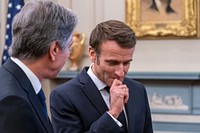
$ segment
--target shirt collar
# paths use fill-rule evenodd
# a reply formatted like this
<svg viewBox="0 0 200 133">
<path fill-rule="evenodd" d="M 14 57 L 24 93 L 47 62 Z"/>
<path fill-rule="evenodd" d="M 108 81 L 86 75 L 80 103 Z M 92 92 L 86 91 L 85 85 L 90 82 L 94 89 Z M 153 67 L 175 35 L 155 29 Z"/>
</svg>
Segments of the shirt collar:
<svg viewBox="0 0 200 133">
<path fill-rule="evenodd" d="M 92 70 L 93 64 L 91 64 L 87 72 L 90 77 L 100 92 L 106 85 L 105 83 L 104 83 L 99 79 L 97 77 L 93 72 Z"/>
<path fill-rule="evenodd" d="M 29 79 L 33 87 L 36 94 L 38 94 L 41 88 L 41 84 L 39 80 L 35 74 L 22 62 L 18 59 L 13 57 L 11 57 L 11 60 L 14 62 L 22 69 Z"/>
</svg>

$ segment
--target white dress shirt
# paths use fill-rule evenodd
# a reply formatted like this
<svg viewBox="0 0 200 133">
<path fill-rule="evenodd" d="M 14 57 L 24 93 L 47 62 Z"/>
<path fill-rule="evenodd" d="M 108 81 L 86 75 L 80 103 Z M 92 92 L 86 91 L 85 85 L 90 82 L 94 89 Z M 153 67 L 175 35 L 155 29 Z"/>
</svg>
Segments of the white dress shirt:
<svg viewBox="0 0 200 133">
<path fill-rule="evenodd" d="M 23 63 L 18 59 L 13 57 L 11 57 L 11 60 L 14 62 L 22 69 L 29 79 L 33 87 L 36 94 L 38 94 L 41 88 L 41 84 L 39 80 L 33 72 Z"/>
</svg>

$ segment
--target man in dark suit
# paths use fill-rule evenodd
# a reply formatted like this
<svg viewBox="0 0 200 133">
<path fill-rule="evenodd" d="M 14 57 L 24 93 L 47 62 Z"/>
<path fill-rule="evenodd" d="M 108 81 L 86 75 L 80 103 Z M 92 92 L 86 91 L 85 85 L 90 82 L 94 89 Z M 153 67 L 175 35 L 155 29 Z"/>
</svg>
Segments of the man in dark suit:
<svg viewBox="0 0 200 133">
<path fill-rule="evenodd" d="M 110 20 L 98 24 L 91 34 L 89 43 L 90 45 L 89 50 L 89 56 L 92 62 L 91 67 L 85 67 L 80 74 L 71 80 L 61 85 L 53 90 L 50 97 L 50 106 L 52 117 L 52 122 L 55 133 L 81 133 L 85 132 L 90 133 L 153 133 L 151 117 L 147 96 L 145 88 L 141 83 L 125 77 L 130 66 L 135 48 L 136 40 L 135 35 L 131 28 L 121 21 L 114 20 Z"/>
<path fill-rule="evenodd" d="M 77 23 L 77 15 L 73 11 L 66 9 L 55 3 L 48 1 L 36 1 L 27 3 L 15 17 L 13 23 L 13 38 L 11 47 L 9 51 L 11 58 L 6 61 L 0 69 L 0 133 L 53 133 L 53 129 L 47 114 L 44 94 L 41 88 L 41 82 L 45 79 L 55 77 L 65 63 L 66 60 L 69 55 L 69 48 L 72 43 L 72 36 L 75 26 Z"/>
</svg>

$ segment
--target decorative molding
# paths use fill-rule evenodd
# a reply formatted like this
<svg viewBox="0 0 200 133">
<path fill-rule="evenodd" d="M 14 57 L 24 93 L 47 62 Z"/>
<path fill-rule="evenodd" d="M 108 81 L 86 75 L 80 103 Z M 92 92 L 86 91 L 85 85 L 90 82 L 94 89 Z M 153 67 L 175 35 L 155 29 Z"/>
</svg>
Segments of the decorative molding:
<svg viewBox="0 0 200 133">
<path fill-rule="evenodd" d="M 127 75 L 127 77 L 134 79 L 151 79 L 168 80 L 200 80 L 200 76 L 199 78 L 200 72 L 165 72 L 167 73 L 161 72 L 129 72 Z M 58 74 L 57 78 L 72 78 L 76 76 L 80 71 L 74 72 L 66 71 L 62 71 Z"/>
<path fill-rule="evenodd" d="M 168 13 L 164 13 L 157 11 L 152 11 L 152 7 L 150 2 L 150 5 L 147 5 L 147 1 L 135 0 L 126 0 L 126 21 L 133 29 L 135 31 L 138 38 L 143 38 L 154 39 L 166 37 L 175 38 L 183 38 L 187 37 L 194 38 L 198 38 L 199 36 L 199 15 L 198 11 L 199 5 L 199 0 L 187 0 L 181 1 L 180 4 L 177 0 L 173 2 L 173 3 L 177 2 L 174 6 L 176 7 L 173 7 L 179 11 L 175 11 Z M 142 20 L 143 17 L 148 19 Z M 145 6 L 151 6 L 147 9 L 146 9 L 147 7 Z M 141 7 L 145 7 L 146 10 L 145 10 Z M 157 9 L 156 3 L 155 5 Z M 159 19 L 157 18 L 161 18 L 161 20 Z"/>
<path fill-rule="evenodd" d="M 170 122 L 175 123 L 187 123 L 200 124 L 200 115 L 179 115 L 171 114 L 173 115 L 165 114 L 152 114 L 152 120 L 155 122 L 161 122 L 172 123 Z"/>
<path fill-rule="evenodd" d="M 182 97 L 178 95 L 175 94 L 171 95 L 162 96 L 162 95 L 155 92 L 154 92 L 152 96 L 149 97 L 149 102 L 151 109 L 155 109 L 170 110 L 189 110 L 189 106 L 184 104 L 183 103 Z"/>
</svg>

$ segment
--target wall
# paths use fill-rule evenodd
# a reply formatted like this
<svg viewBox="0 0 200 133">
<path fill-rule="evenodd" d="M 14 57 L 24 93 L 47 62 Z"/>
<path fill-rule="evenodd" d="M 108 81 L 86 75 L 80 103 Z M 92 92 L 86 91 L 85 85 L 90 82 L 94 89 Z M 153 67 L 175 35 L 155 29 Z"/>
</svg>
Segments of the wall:
<svg viewBox="0 0 200 133">
<path fill-rule="evenodd" d="M 200 72 L 200 58 L 198 58 L 198 55 L 200 47 L 200 40 L 188 40 L 184 39 L 180 40 L 170 40 L 166 38 L 165 40 L 138 40 L 135 53 L 133 58 L 134 58 L 130 71 L 140 71 L 161 72 L 165 71 L 170 72 Z M 77 0 L 73 0 L 69 6 L 76 11 L 79 17 L 79 24 L 76 30 L 80 32 L 85 32 L 88 38 L 91 31 L 97 23 L 105 20 L 112 19 L 116 19 L 120 20 L 125 21 L 125 4 L 124 0 L 100 0 L 102 1 L 94 0 L 84 0 L 84 2 Z M 84 60 L 83 58 L 82 62 L 81 67 L 90 64 L 90 63 L 87 57 L 87 47 L 86 47 Z M 65 5 L 65 0 L 58 1 L 61 2 Z M 86 43 L 88 44 L 88 39 Z"/>
<path fill-rule="evenodd" d="M 200 72 L 200 59 L 198 55 L 200 47 L 200 40 L 197 39 L 195 40 L 190 39 L 190 40 L 183 39 L 179 40 L 170 40 L 166 38 L 162 40 L 138 40 L 135 53 L 133 58 L 134 58 L 130 71 L 136 71 L 165 72 Z M 70 8 L 76 11 L 78 15 L 79 19 L 79 23 L 76 29 L 79 32 L 84 32 L 86 35 L 86 44 L 85 53 L 80 65 L 81 68 L 85 66 L 91 64 L 87 56 L 88 40 L 90 33 L 97 23 L 107 20 L 112 19 L 116 19 L 120 20 L 125 21 L 125 4 L 124 0 L 83 0 L 85 1 L 79 0 L 54 0 L 66 7 Z M 4 27 L 5 23 L 6 5 L 6 0 L 2 0 L 4 1 L 0 1 L 1 12 L 0 13 L 0 22 L 1 26 L 0 33 L 0 56 L 2 53 L 2 46 L 4 43 L 4 37 L 5 29 Z M 28 1 L 30 0 L 25 0 Z"/>
<path fill-rule="evenodd" d="M 165 72 L 200 72 L 200 59 L 198 55 L 200 47 L 200 40 L 196 39 L 190 40 L 183 39 L 179 40 L 170 40 L 164 39 L 166 40 L 138 40 L 135 53 L 133 58 L 134 58 L 131 66 L 130 71 L 136 71 Z M 124 0 L 104 0 L 98 1 L 100 0 L 83 0 L 85 1 L 77 0 L 55 0 L 64 6 L 72 9 L 76 11 L 78 15 L 79 19 L 79 23 L 76 29 L 76 31 L 85 33 L 87 38 L 86 39 L 85 55 L 81 62 L 80 67 L 87 65 L 91 64 L 87 56 L 87 52 L 88 40 L 90 33 L 97 23 L 105 20 L 114 19 L 125 21 L 125 4 Z M 0 1 L 1 10 L 0 15 L 1 28 L 0 31 L 0 49 L 1 47 L 0 55 L 2 55 L 2 44 L 4 44 L 4 35 L 5 31 L 4 27 L 5 23 L 6 6 L 6 0 Z M 28 1 L 30 0 L 25 0 Z"/>
<path fill-rule="evenodd" d="M 3 47 L 5 43 L 5 38 L 4 40 L 5 37 L 5 33 L 4 35 L 5 31 L 5 25 L 6 17 L 5 19 L 6 15 L 5 17 L 6 12 L 5 14 L 6 10 L 6 6 L 4 5 L 6 5 L 6 1 L 2 0 L 0 2 L 1 13 L 0 11 L 0 64 L 1 62 L 1 58 L 3 50 Z"/>
</svg>

